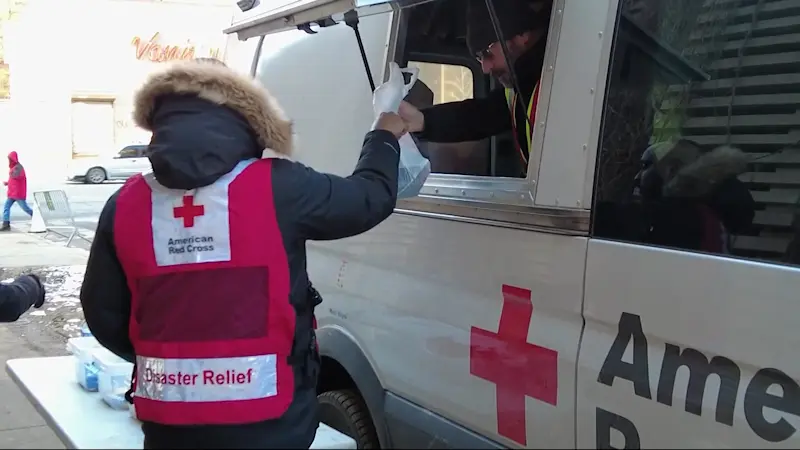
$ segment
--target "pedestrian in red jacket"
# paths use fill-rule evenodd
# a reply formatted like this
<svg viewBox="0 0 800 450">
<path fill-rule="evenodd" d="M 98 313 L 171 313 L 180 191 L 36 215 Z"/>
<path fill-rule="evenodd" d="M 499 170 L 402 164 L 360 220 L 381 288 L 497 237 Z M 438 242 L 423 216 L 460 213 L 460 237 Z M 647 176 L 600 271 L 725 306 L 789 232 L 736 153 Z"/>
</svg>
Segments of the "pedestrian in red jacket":
<svg viewBox="0 0 800 450">
<path fill-rule="evenodd" d="M 9 172 L 9 179 L 3 183 L 7 186 L 7 199 L 5 202 L 3 210 L 3 223 L 0 231 L 10 231 L 10 210 L 14 203 L 17 203 L 28 215 L 33 216 L 33 211 L 26 202 L 27 192 L 27 179 L 25 171 L 19 161 L 17 152 L 12 151 L 8 154 Z"/>
</svg>

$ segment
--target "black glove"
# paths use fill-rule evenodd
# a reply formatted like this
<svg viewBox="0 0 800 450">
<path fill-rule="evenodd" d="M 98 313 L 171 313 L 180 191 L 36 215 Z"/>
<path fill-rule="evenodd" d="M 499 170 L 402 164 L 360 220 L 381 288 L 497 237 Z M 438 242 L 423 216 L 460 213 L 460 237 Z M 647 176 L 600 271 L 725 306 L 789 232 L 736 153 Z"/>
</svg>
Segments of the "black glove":
<svg viewBox="0 0 800 450">
<path fill-rule="evenodd" d="M 34 279 L 39 287 L 38 296 L 37 300 L 33 306 L 38 309 L 42 307 L 45 301 L 45 289 L 40 279 L 37 275 L 33 274 L 29 274 L 29 276 Z"/>
</svg>

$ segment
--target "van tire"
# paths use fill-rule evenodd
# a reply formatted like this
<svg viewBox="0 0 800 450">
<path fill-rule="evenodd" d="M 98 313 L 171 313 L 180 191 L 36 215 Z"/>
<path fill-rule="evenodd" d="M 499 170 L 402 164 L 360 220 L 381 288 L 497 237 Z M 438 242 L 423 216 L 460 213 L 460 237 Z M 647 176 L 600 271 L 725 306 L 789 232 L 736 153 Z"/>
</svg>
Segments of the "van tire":
<svg viewBox="0 0 800 450">
<path fill-rule="evenodd" d="M 362 397 L 355 390 L 335 390 L 323 393 L 318 396 L 320 411 L 320 420 L 327 425 L 353 438 L 356 442 L 358 449 L 380 449 L 380 443 L 368 409 Z"/>
</svg>

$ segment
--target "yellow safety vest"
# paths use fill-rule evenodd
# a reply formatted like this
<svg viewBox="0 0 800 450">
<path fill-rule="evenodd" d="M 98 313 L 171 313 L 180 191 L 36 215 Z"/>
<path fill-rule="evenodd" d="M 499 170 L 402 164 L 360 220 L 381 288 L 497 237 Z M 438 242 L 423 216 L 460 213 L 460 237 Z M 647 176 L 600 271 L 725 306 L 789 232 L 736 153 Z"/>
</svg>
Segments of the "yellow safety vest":
<svg viewBox="0 0 800 450">
<path fill-rule="evenodd" d="M 523 161 L 527 164 L 528 160 L 527 155 L 530 151 L 531 147 L 532 134 L 531 125 L 534 121 L 535 117 L 535 106 L 538 102 L 539 86 L 538 81 L 535 86 L 527 107 L 526 113 L 530 121 L 526 120 L 527 151 L 523 151 L 519 149 Z M 515 142 L 517 141 L 516 128 L 515 108 L 518 95 L 512 88 L 505 88 L 505 96 L 511 113 L 512 129 L 515 135 L 514 138 Z"/>
</svg>

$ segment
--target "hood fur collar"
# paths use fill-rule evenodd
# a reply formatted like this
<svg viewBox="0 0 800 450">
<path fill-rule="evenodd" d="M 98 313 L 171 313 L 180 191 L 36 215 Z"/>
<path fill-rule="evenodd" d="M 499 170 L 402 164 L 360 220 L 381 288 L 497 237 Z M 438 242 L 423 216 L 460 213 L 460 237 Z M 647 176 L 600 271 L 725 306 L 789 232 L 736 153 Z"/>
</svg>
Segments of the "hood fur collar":
<svg viewBox="0 0 800 450">
<path fill-rule="evenodd" d="M 695 160 L 686 165 L 671 178 L 666 183 L 663 190 L 665 196 L 702 196 L 707 194 L 725 179 L 739 175 L 746 170 L 749 160 L 746 154 L 736 148 L 729 146 L 719 146 L 711 151 L 698 156 Z"/>
<path fill-rule="evenodd" d="M 279 155 L 290 156 L 292 152 L 292 125 L 269 92 L 252 79 L 241 75 L 224 66 L 195 61 L 185 61 L 169 65 L 167 69 L 153 74 L 135 94 L 133 119 L 138 126 L 149 131 L 154 130 L 151 120 L 158 97 L 171 94 L 194 94 L 205 100 L 228 107 L 242 115 L 253 130 L 262 148 L 272 150 Z"/>
</svg>

